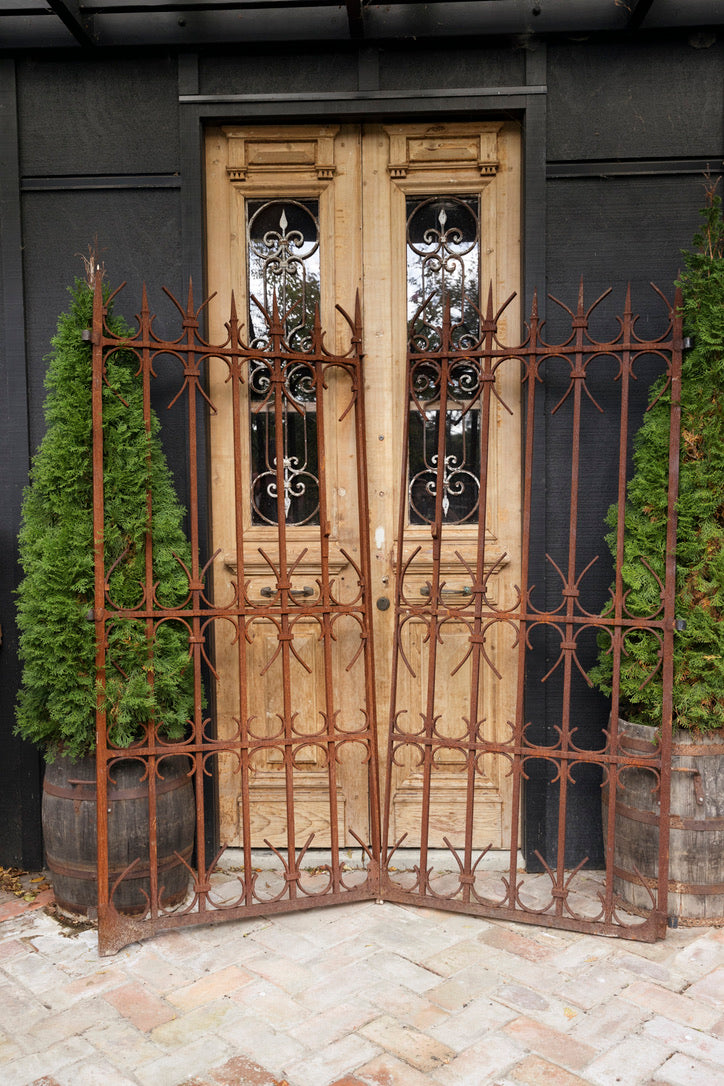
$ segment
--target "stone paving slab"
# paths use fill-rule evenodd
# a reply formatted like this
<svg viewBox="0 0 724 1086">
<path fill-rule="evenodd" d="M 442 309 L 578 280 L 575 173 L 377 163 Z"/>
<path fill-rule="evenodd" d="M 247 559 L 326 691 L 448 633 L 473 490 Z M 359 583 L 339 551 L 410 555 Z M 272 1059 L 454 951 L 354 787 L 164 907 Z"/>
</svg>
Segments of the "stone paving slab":
<svg viewBox="0 0 724 1086">
<path fill-rule="evenodd" d="M 662 943 L 644 944 L 395 905 L 370 902 L 172 932 L 100 959 L 94 929 L 62 927 L 43 894 L 0 913 L 0 1086 L 424 1086 L 724 1086 L 724 930 L 674 929 Z"/>
</svg>

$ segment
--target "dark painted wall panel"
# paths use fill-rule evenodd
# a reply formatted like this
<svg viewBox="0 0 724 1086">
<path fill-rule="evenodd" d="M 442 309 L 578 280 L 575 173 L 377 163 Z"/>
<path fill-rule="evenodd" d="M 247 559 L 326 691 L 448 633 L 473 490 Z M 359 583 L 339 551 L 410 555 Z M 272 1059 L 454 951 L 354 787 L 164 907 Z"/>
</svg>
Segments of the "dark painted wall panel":
<svg viewBox="0 0 724 1086">
<path fill-rule="evenodd" d="M 311 91 L 356 90 L 358 85 L 357 51 L 334 53 L 321 50 L 294 56 L 286 50 L 269 51 L 262 49 L 247 56 L 221 54 L 201 57 L 199 68 L 200 94 L 272 94 Z"/>
<path fill-rule="evenodd" d="M 149 54 L 147 59 L 76 60 L 72 62 L 41 58 L 21 61 L 18 66 L 19 119 L 21 134 L 21 171 L 26 177 L 62 174 L 153 173 L 172 173 L 178 170 L 178 132 L 176 78 L 176 58 Z"/>
<path fill-rule="evenodd" d="M 666 331 L 666 307 L 648 285 L 652 279 L 672 301 L 675 280 L 683 264 L 681 250 L 690 247 L 705 197 L 701 178 L 683 177 L 549 182 L 547 194 L 548 224 L 547 249 L 548 290 L 575 311 L 580 277 L 584 277 L 586 309 L 611 285 L 614 293 L 603 301 L 591 328 L 599 340 L 616 336 L 615 314 L 623 311 L 627 280 L 632 282 L 632 309 L 641 316 L 636 329 L 641 337 L 652 338 Z M 619 393 L 610 362 L 603 359 L 595 364 L 601 378 L 592 390 L 602 412 L 584 397 L 582 405 L 581 476 L 578 492 L 578 574 L 597 555 L 597 561 L 581 583 L 581 604 L 594 613 L 605 604 L 612 574 L 611 558 L 604 540 L 606 511 L 617 498 Z M 544 481 L 546 495 L 545 550 L 563 571 L 567 568 L 571 473 L 570 464 L 571 399 L 553 416 L 551 412 L 568 388 L 567 366 L 548 364 L 545 397 L 547 417 Z M 567 822 L 567 865 L 575 865 L 587 856 L 594 865 L 603 859 L 600 825 L 600 772 L 578 768 L 571 791 Z M 540 848 L 551 862 L 556 853 L 558 787 L 543 785 L 550 768 L 540 764 L 530 766 L 529 848 Z M 541 735 L 553 742 L 560 717 L 560 675 L 556 672 L 543 689 L 535 684 L 559 656 L 559 640 L 551 636 L 539 644 L 538 675 L 532 674 L 529 689 L 529 717 L 540 720 Z M 607 700 L 574 672 L 571 717 L 581 747 L 601 746 L 608 713 Z M 660 361 L 642 358 L 636 365 L 639 382 L 632 387 L 631 437 L 640 423 L 647 401 L 647 387 L 661 371 Z M 570 328 L 570 317 L 549 301 L 546 339 L 558 343 Z M 550 564 L 544 576 L 548 607 L 560 603 L 561 581 Z M 598 654 L 594 637 L 589 637 L 580 644 L 579 660 L 584 670 L 593 665 Z"/>
<path fill-rule="evenodd" d="M 423 88 L 446 88 L 487 87 L 519 85 L 525 83 L 525 68 L 524 51 L 520 49 L 498 48 L 482 49 L 461 46 L 460 48 L 448 48 L 428 51 L 424 56 Z M 420 87 L 420 50 L 389 50 L 380 51 L 380 85 L 381 89 L 408 90 Z"/>
<path fill-rule="evenodd" d="M 126 191 L 26 193 L 23 200 L 23 225 L 25 246 L 26 315 L 31 433 L 31 447 L 36 448 L 44 430 L 43 416 L 45 357 L 48 353 L 59 313 L 68 309 L 67 287 L 84 272 L 80 255 L 87 255 L 88 247 L 97 236 L 101 258 L 107 268 L 107 280 L 114 290 L 124 279 L 128 284 L 117 301 L 117 310 L 131 319 L 139 305 L 143 280 L 155 291 L 158 306 L 165 308 L 160 298 L 162 284 L 184 299 L 187 290 L 180 281 L 180 201 L 178 191 L 157 190 Z"/>
<path fill-rule="evenodd" d="M 601 44 L 592 39 L 549 46 L 548 160 L 606 159 L 610 158 L 693 157 L 722 154 L 722 128 L 724 124 L 724 40 L 721 35 L 709 48 L 693 48 L 685 35 L 675 39 L 667 38 L 651 45 L 648 38 Z"/>
<path fill-rule="evenodd" d="M 592 179 L 550 181 L 547 186 L 548 227 L 547 232 L 547 272 L 549 289 L 555 292 L 567 287 L 568 292 L 564 300 L 569 304 L 572 291 L 575 299 L 580 275 L 585 275 L 587 290 L 591 295 L 615 284 L 620 292 L 630 280 L 642 315 L 642 334 L 649 335 L 649 322 L 660 309 L 648 286 L 652 280 L 667 294 L 683 265 L 682 250 L 689 247 L 700 222 L 699 209 L 705 205 L 705 179 L 702 175 L 675 177 L 633 177 L 604 180 Z M 553 320 L 555 308 L 549 308 L 549 317 Z"/>
</svg>

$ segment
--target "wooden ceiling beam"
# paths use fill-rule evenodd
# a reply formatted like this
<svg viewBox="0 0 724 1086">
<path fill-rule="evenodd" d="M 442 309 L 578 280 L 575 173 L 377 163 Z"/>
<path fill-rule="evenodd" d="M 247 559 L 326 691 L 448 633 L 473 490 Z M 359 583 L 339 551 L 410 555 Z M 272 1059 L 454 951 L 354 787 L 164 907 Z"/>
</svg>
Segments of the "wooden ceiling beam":
<svg viewBox="0 0 724 1086">
<path fill-rule="evenodd" d="M 53 12 L 60 19 L 79 44 L 85 47 L 95 47 L 96 43 L 93 36 L 93 22 L 92 17 L 84 15 L 81 11 L 78 0 L 45 0 Z"/>
<path fill-rule="evenodd" d="M 362 0 L 346 0 L 346 6 L 350 37 L 354 40 L 361 40 L 364 36 L 364 27 L 362 11 Z"/>
<path fill-rule="evenodd" d="M 630 30 L 638 30 L 653 6 L 654 0 L 636 0 L 630 10 L 630 16 L 628 25 Z"/>
</svg>

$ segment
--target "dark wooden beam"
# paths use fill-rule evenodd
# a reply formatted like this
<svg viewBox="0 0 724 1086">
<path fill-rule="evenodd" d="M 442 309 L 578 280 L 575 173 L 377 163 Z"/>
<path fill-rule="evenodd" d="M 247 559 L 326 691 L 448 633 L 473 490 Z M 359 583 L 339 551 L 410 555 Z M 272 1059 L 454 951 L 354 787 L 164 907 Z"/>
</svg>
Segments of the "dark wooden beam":
<svg viewBox="0 0 724 1086">
<path fill-rule="evenodd" d="M 48 5 L 63 23 L 80 45 L 84 47 L 95 47 L 96 43 L 93 36 L 93 18 L 83 14 L 77 0 L 47 0 Z"/>
<path fill-rule="evenodd" d="M 2 626 L 2 645 L 0 649 L 0 815 L 0 865 L 38 867 L 43 863 L 40 818 L 40 757 L 36 749 L 13 735 L 14 706 L 21 675 L 14 597 L 20 577 L 17 548 L 23 490 L 27 483 L 30 464 L 24 282 L 22 217 L 15 63 L 12 59 L 0 58 L 0 179 L 0 321 L 2 325 L 0 359 L 0 432 L 3 444 L 3 462 L 0 477 L 0 543 L 4 560 L 0 564 L 0 622 Z"/>
<path fill-rule="evenodd" d="M 364 27 L 362 11 L 362 0 L 346 0 L 346 6 L 350 37 L 354 40 L 361 40 L 364 36 Z"/>
<path fill-rule="evenodd" d="M 635 0 L 630 10 L 629 29 L 638 31 L 653 5 L 654 0 Z"/>
</svg>

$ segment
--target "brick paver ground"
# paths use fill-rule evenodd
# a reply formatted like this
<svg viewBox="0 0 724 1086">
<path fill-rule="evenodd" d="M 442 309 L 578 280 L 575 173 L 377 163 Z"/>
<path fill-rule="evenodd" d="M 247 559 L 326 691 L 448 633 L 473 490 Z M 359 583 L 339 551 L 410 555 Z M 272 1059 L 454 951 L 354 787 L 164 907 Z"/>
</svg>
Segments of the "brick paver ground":
<svg viewBox="0 0 724 1086">
<path fill-rule="evenodd" d="M 664 942 L 648 945 L 386 904 L 366 903 L 174 932 L 127 948 L 112 958 L 98 958 L 95 931 L 66 928 L 44 909 L 49 895 L 44 889 L 41 900 L 0 902 L 0 1086 L 457 1086 L 724 1086 L 724 929 L 672 930 Z"/>
</svg>

